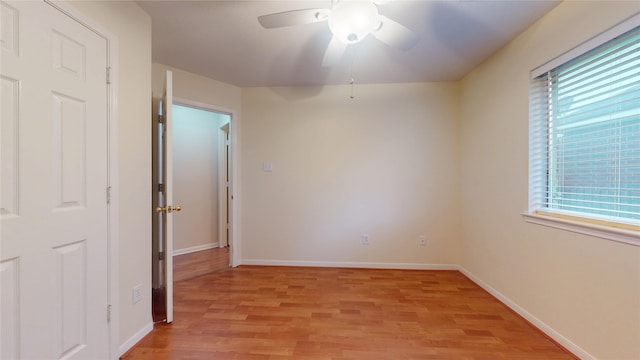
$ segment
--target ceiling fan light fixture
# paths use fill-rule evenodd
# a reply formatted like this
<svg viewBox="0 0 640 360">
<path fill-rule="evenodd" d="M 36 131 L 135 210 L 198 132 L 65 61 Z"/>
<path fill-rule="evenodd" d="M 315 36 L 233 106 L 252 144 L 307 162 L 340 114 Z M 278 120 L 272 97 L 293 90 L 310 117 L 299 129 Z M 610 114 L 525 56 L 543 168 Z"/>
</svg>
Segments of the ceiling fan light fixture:
<svg viewBox="0 0 640 360">
<path fill-rule="evenodd" d="M 370 1 L 342 1 L 333 8 L 329 16 L 328 22 L 331 32 L 341 41 L 346 44 L 353 44 L 362 40 L 370 33 L 378 28 L 381 22 L 376 5 Z"/>
</svg>

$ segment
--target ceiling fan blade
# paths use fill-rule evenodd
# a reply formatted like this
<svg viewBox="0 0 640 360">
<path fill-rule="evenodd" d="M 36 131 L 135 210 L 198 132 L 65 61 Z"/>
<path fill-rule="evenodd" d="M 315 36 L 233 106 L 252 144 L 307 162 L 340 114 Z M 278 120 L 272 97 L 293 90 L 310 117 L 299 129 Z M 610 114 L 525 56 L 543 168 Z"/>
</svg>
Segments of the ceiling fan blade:
<svg viewBox="0 0 640 360">
<path fill-rule="evenodd" d="M 317 9 L 304 9 L 288 11 L 259 16 L 258 19 L 259 23 L 265 28 L 278 28 L 311 23 L 326 20 L 330 12 L 330 9 L 321 8 Z"/>
<path fill-rule="evenodd" d="M 322 64 L 323 67 L 331 67 L 338 64 L 345 50 L 347 45 L 340 41 L 337 37 L 333 36 L 325 52 Z"/>
<path fill-rule="evenodd" d="M 413 47 L 419 41 L 419 37 L 416 33 L 404 26 L 380 14 L 381 23 L 380 27 L 372 33 L 377 39 L 388 45 L 399 49 L 403 51 L 406 51 Z"/>
</svg>

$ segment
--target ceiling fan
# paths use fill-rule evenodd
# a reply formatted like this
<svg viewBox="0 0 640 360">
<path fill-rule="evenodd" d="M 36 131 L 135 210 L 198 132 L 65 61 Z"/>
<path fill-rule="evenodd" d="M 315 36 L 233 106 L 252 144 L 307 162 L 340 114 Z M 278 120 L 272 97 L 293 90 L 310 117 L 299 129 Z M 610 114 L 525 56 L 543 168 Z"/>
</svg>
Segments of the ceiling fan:
<svg viewBox="0 0 640 360">
<path fill-rule="evenodd" d="M 325 52 L 322 64 L 323 67 L 330 67 L 338 63 L 348 45 L 360 42 L 370 34 L 382 42 L 392 47 L 405 51 L 411 49 L 419 40 L 419 36 L 403 25 L 379 13 L 377 5 L 385 3 L 390 0 L 367 1 L 357 0 L 333 0 L 331 8 L 319 8 L 294 10 L 259 16 L 258 21 L 266 29 L 300 25 L 323 21 L 327 21 L 333 36 Z"/>
</svg>

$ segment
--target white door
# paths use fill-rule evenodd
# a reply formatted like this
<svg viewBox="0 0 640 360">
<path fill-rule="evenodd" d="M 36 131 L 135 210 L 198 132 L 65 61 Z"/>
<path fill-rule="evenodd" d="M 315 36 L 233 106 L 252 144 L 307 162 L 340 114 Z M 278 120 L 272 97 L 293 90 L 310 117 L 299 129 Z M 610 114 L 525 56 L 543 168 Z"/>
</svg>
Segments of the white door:
<svg viewBox="0 0 640 360">
<path fill-rule="evenodd" d="M 218 172 L 218 179 L 219 185 L 218 192 L 219 232 L 218 230 L 219 248 L 230 246 L 229 235 L 230 223 L 229 210 L 230 200 L 229 202 L 230 192 L 230 136 L 230 123 L 228 122 L 219 128 Z"/>
<path fill-rule="evenodd" d="M 172 149 L 172 107 L 173 103 L 172 86 L 172 72 L 167 70 L 162 102 L 161 143 L 160 168 L 162 169 L 161 180 L 163 187 L 160 206 L 155 210 L 162 215 L 160 234 L 162 260 L 162 270 L 165 293 L 166 322 L 170 324 L 173 320 L 173 217 L 173 211 L 180 211 L 182 207 L 173 205 L 173 172 Z"/>
<path fill-rule="evenodd" d="M 108 218 L 107 189 L 108 184 L 107 109 L 107 44 L 104 38 L 44 2 L 9 1 L 1 3 L 1 112 L 0 273 L 0 359 L 104 359 L 109 357 L 108 290 Z"/>
</svg>

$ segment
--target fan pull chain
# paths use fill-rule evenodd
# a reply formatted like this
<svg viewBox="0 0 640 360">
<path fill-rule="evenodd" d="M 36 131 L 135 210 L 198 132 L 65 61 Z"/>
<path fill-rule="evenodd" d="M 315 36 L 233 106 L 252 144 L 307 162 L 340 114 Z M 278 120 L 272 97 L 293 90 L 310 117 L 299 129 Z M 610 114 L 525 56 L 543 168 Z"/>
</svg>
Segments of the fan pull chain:
<svg viewBox="0 0 640 360">
<path fill-rule="evenodd" d="M 349 83 L 351 87 L 351 91 L 350 98 L 353 99 L 355 98 L 354 93 L 354 82 L 355 82 L 353 78 L 354 77 L 352 77 Z"/>
<path fill-rule="evenodd" d="M 355 81 L 353 75 L 353 67 L 354 65 L 355 53 L 351 60 L 350 68 L 351 76 L 349 84 L 350 84 L 350 90 L 351 94 L 350 95 L 350 99 L 354 99 L 355 98 L 354 91 L 354 85 Z"/>
<path fill-rule="evenodd" d="M 354 68 L 355 58 L 359 49 L 358 44 L 351 44 L 353 45 L 348 45 L 350 46 L 354 49 L 353 54 L 350 60 L 349 71 L 350 69 L 350 80 L 349 82 L 350 86 L 350 99 L 355 99 L 354 86 L 355 81 L 354 78 Z"/>
</svg>

